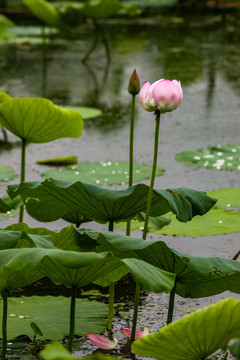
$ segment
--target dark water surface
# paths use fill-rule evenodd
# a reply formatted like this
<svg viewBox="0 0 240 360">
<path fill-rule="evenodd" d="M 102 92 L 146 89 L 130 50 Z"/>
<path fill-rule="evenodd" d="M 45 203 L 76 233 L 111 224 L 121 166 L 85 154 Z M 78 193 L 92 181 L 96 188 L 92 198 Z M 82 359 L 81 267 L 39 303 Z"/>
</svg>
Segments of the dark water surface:
<svg viewBox="0 0 240 360">
<path fill-rule="evenodd" d="M 207 146 L 221 144 L 234 144 L 240 142 L 240 44 L 239 20 L 232 16 L 223 23 L 221 16 L 206 16 L 202 18 L 189 15 L 185 18 L 157 13 L 154 17 L 128 20 L 110 20 L 103 24 L 110 51 L 110 61 L 106 55 L 106 48 L 101 40 L 85 65 L 81 60 L 91 44 L 93 33 L 91 23 L 80 27 L 67 38 L 54 33 L 45 45 L 40 42 L 32 45 L 27 41 L 0 46 L 0 65 L 1 83 L 13 97 L 24 96 L 41 96 L 49 98 L 57 104 L 92 106 L 103 109 L 103 116 L 97 119 L 86 120 L 82 139 L 62 139 L 46 144 L 29 144 L 27 155 L 27 180 L 41 180 L 40 173 L 49 168 L 35 164 L 36 160 L 49 157 L 77 155 L 80 162 L 95 161 L 128 161 L 128 139 L 131 98 L 127 91 L 129 78 L 133 70 L 137 69 L 142 85 L 145 80 L 152 82 L 161 78 L 165 78 L 181 80 L 185 100 L 179 109 L 162 117 L 158 166 L 165 168 L 166 174 L 156 180 L 156 187 L 160 188 L 185 186 L 204 191 L 232 187 L 240 187 L 239 172 L 222 171 L 190 168 L 175 162 L 175 154 L 181 151 L 199 149 Z M 239 248 L 239 233 L 214 237 L 183 238 L 165 237 L 167 243 L 178 250 L 195 255 L 231 257 Z M 148 164 L 152 163 L 154 124 L 153 115 L 144 111 L 137 103 L 135 138 L 135 161 Z M 142 293 L 138 329 L 148 326 L 151 332 L 157 331 L 166 321 L 168 296 Z M 119 327 L 131 327 L 132 307 L 131 298 L 124 297 L 116 307 L 114 332 L 120 343 L 124 343 L 124 339 L 119 331 Z M 211 298 L 192 300 L 177 298 L 175 318 L 227 296 L 240 297 L 232 294 L 223 294 Z M 20 149 L 15 147 L 13 150 L 0 153 L 1 164 L 10 165 L 19 173 Z M 76 356 L 89 353 L 97 348 L 83 339 L 75 345 Z M 63 220 L 49 224 L 40 224 L 26 215 L 24 219 L 30 226 L 44 226 L 55 230 L 67 225 Z M 2 228 L 18 220 L 14 219 L 1 222 Z M 6 184 L 0 184 L 1 195 L 5 193 Z M 32 26 L 29 33 L 36 34 L 38 30 Z M 18 140 L 9 133 L 9 140 L 14 141 Z M 25 34 L 25 29 L 19 28 L 19 32 Z M 159 237 L 150 235 L 153 239 Z M 10 183 L 17 183 L 16 179 Z"/>
</svg>

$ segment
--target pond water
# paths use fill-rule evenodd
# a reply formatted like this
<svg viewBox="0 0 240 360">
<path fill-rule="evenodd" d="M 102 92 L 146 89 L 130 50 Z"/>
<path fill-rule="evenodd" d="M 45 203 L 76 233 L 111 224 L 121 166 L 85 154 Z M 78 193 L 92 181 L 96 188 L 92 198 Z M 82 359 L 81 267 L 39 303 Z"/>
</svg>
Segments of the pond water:
<svg viewBox="0 0 240 360">
<path fill-rule="evenodd" d="M 87 23 L 65 38 L 56 34 L 44 45 L 40 42 L 34 44 L 26 40 L 0 46 L 0 63 L 1 83 L 13 97 L 24 96 L 41 96 L 49 98 L 57 104 L 89 106 L 97 107 L 103 109 L 103 116 L 95 119 L 86 120 L 82 137 L 78 139 L 63 139 L 45 144 L 30 144 L 27 149 L 27 180 L 41 180 L 40 173 L 50 168 L 36 165 L 36 161 L 44 158 L 77 155 L 79 162 L 98 161 L 128 161 L 130 105 L 131 99 L 127 91 L 129 78 L 133 70 L 137 69 L 142 85 L 145 80 L 152 82 L 161 78 L 165 78 L 181 80 L 184 96 L 183 105 L 177 110 L 162 116 L 160 138 L 158 165 L 165 169 L 165 175 L 156 179 L 156 188 L 180 187 L 184 186 L 205 191 L 240 186 L 238 171 L 224 171 L 190 168 L 175 161 L 175 154 L 185 150 L 197 150 L 211 145 L 240 143 L 240 72 L 239 21 L 234 17 L 227 17 L 226 22 L 222 22 L 221 16 L 215 15 L 202 18 L 196 16 L 178 17 L 173 14 L 162 15 L 159 11 L 154 17 L 124 20 L 109 20 L 103 24 L 110 51 L 110 62 L 107 56 L 102 40 L 84 65 L 81 60 L 90 46 L 93 35 L 93 27 Z M 239 250 L 239 233 L 226 235 L 198 237 L 162 237 L 168 245 L 182 252 L 202 256 L 220 256 L 230 258 Z M 135 135 L 135 162 L 152 164 L 154 126 L 153 114 L 145 112 L 137 103 Z M 139 314 L 139 330 L 148 325 L 151 332 L 157 331 L 166 321 L 166 313 L 168 298 L 166 294 L 158 295 L 142 293 L 141 310 Z M 174 319 L 229 295 L 239 299 L 239 295 L 226 293 L 211 298 L 190 300 L 177 297 Z M 120 342 L 124 340 L 119 331 L 120 327 L 131 327 L 132 304 L 130 299 L 130 316 L 124 303 L 125 297 L 116 308 L 114 331 Z M 0 153 L 1 164 L 13 166 L 16 172 L 20 173 L 20 149 L 16 147 L 10 151 L 4 151 Z M 31 227 L 44 226 L 57 231 L 68 224 L 61 220 L 54 223 L 42 224 L 32 219 L 26 214 L 24 219 Z M 96 348 L 83 339 L 75 345 L 76 355 L 89 353 Z M 2 228 L 17 221 L 17 218 L 0 222 Z M 0 187 L 1 195 L 5 195 L 6 183 L 1 183 Z M 32 34 L 37 34 L 39 29 L 32 27 L 27 31 Z M 24 35 L 27 30 L 19 26 L 18 33 Z M 18 141 L 13 135 L 8 134 L 10 141 Z M 96 228 L 103 228 L 103 225 L 89 224 Z M 149 238 L 160 238 L 155 234 L 149 234 Z M 133 235 L 142 236 L 139 231 Z M 10 182 L 16 183 L 18 178 Z"/>
</svg>

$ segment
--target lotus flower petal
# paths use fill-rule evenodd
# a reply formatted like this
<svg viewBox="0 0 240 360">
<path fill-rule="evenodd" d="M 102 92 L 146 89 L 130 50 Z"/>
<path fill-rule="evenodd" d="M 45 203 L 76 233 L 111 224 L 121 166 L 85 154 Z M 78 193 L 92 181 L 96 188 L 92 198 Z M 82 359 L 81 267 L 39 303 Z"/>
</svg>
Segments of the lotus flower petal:
<svg viewBox="0 0 240 360">
<path fill-rule="evenodd" d="M 147 327 L 144 327 L 144 331 L 143 332 L 141 331 L 136 331 L 135 334 L 135 340 L 137 340 L 137 339 L 145 336 L 149 334 L 149 331 Z M 125 335 L 129 337 L 131 337 L 132 330 L 128 328 L 120 328 L 120 331 Z"/>
<path fill-rule="evenodd" d="M 116 338 L 114 338 L 114 341 L 109 340 L 109 339 L 99 335 L 95 334 L 87 334 L 88 339 L 95 345 L 102 349 L 106 350 L 110 350 L 116 348 L 118 342 Z"/>
</svg>

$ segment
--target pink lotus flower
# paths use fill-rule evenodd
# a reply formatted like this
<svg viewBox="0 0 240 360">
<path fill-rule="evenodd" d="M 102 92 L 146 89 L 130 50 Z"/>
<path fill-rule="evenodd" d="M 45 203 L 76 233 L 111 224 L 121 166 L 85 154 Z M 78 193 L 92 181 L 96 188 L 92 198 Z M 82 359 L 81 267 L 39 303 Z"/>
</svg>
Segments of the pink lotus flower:
<svg viewBox="0 0 240 360">
<path fill-rule="evenodd" d="M 149 331 L 147 327 L 144 327 L 144 331 L 143 332 L 141 331 L 136 331 L 135 334 L 135 340 L 137 340 L 137 339 L 145 336 L 149 334 Z M 124 334 L 129 337 L 131 337 L 132 330 L 128 328 L 120 328 L 120 331 Z"/>
<path fill-rule="evenodd" d="M 168 112 L 170 112 L 174 110 L 181 105 L 183 98 L 183 94 L 181 85 L 181 81 L 173 80 L 172 81 L 165 79 L 161 79 L 151 84 L 147 81 L 145 82 L 140 91 L 139 96 L 139 100 L 141 105 L 145 110 L 150 111 L 154 111 L 159 110 L 161 114 Z"/>
<path fill-rule="evenodd" d="M 106 350 L 110 350 L 116 348 L 118 342 L 116 338 L 114 338 L 114 341 L 109 340 L 109 339 L 99 335 L 95 334 L 87 334 L 88 339 L 95 345 L 102 349 Z"/>
</svg>

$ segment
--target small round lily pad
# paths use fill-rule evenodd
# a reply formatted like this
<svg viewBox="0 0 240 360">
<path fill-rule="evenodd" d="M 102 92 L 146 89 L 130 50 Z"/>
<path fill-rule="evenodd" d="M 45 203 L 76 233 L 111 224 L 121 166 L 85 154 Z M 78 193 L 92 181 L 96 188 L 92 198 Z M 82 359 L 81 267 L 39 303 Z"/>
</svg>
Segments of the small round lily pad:
<svg viewBox="0 0 240 360">
<path fill-rule="evenodd" d="M 14 171 L 13 168 L 5 165 L 0 165 L 0 181 L 2 182 L 6 182 L 15 178 L 18 176 Z"/>
<path fill-rule="evenodd" d="M 103 162 L 80 163 L 77 165 L 68 166 L 64 169 L 49 170 L 41 174 L 42 177 L 47 178 L 53 178 L 59 180 L 71 181 L 74 182 L 79 181 L 91 184 L 106 186 L 109 185 L 127 185 L 129 178 L 129 166 L 128 162 L 119 162 L 107 161 Z M 148 165 L 140 164 L 134 164 L 133 169 L 133 181 L 138 182 L 151 177 L 151 173 L 152 167 Z M 156 176 L 160 176 L 163 175 L 164 171 L 163 169 L 157 167 Z"/>
<path fill-rule="evenodd" d="M 176 155 L 176 160 L 186 165 L 210 169 L 221 170 L 225 170 L 240 171 L 240 144 L 235 144 L 231 145 L 218 145 L 214 147 L 208 147 L 201 150 L 195 151 L 188 151 L 182 152 Z"/>
</svg>

